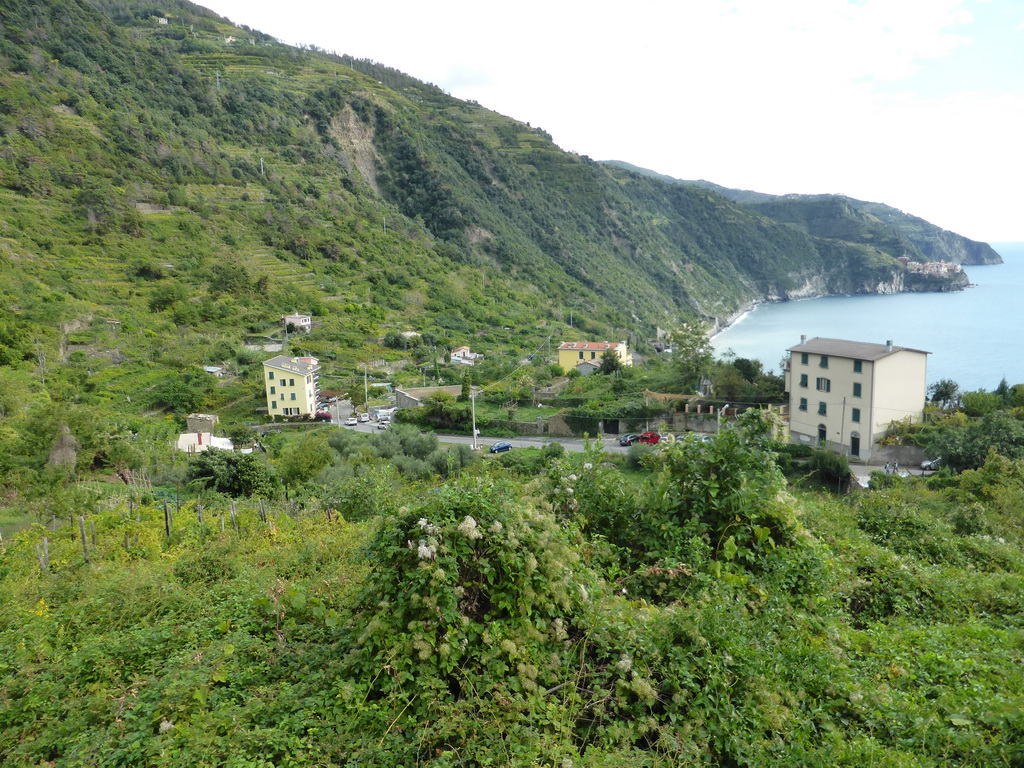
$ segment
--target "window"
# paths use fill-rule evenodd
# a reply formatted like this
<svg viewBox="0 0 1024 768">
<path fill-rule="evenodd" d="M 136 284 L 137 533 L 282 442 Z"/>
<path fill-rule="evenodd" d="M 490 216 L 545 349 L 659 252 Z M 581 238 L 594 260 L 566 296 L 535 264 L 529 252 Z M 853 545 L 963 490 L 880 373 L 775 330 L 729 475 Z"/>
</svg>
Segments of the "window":
<svg viewBox="0 0 1024 768">
<path fill-rule="evenodd" d="M 862 396 L 862 384 L 856 381 L 853 385 L 853 396 L 858 398 Z"/>
<path fill-rule="evenodd" d="M 827 415 L 827 404 L 824 402 L 819 402 L 818 411 L 818 415 Z"/>
<path fill-rule="evenodd" d="M 821 377 L 816 378 L 816 387 L 818 391 L 825 392 L 830 392 L 830 379 Z"/>
<path fill-rule="evenodd" d="M 829 368 L 829 360 L 827 355 L 821 355 L 819 365 L 822 368 Z"/>
<path fill-rule="evenodd" d="M 851 418 L 853 422 L 858 423 L 860 422 L 860 413 L 861 413 L 859 408 L 853 408 L 851 412 Z"/>
<path fill-rule="evenodd" d="M 799 385 L 802 387 L 808 387 L 808 374 L 801 374 L 800 379 Z"/>
<path fill-rule="evenodd" d="M 581 351 L 577 354 L 579 354 L 579 359 L 582 360 L 584 359 L 584 353 L 585 352 Z"/>
<path fill-rule="evenodd" d="M 801 353 L 801 364 L 806 365 L 807 365 L 809 361 L 809 357 L 808 353 Z"/>
<path fill-rule="evenodd" d="M 295 387 L 295 379 L 293 378 L 292 377 L 289 381 L 289 386 Z"/>
<path fill-rule="evenodd" d="M 862 373 L 862 360 L 853 360 L 853 369 L 854 373 Z"/>
<path fill-rule="evenodd" d="M 803 411 L 807 411 L 808 407 L 808 402 L 807 398 L 801 398 L 799 402 L 799 410 Z"/>
<path fill-rule="evenodd" d="M 595 351 L 591 351 L 590 355 L 590 359 L 592 360 L 596 358 L 596 353 Z"/>
<path fill-rule="evenodd" d="M 277 407 L 277 401 L 272 401 L 271 403 L 271 407 L 272 409 L 276 409 Z"/>
<path fill-rule="evenodd" d="M 293 401 L 297 399 L 296 393 L 292 392 L 290 395 L 290 399 Z"/>
<path fill-rule="evenodd" d="M 274 379 L 274 372 L 272 371 L 268 371 L 268 380 L 273 381 Z"/>
<path fill-rule="evenodd" d="M 277 394 L 276 393 L 276 387 L 274 386 L 270 386 L 269 391 L 271 395 Z"/>
</svg>

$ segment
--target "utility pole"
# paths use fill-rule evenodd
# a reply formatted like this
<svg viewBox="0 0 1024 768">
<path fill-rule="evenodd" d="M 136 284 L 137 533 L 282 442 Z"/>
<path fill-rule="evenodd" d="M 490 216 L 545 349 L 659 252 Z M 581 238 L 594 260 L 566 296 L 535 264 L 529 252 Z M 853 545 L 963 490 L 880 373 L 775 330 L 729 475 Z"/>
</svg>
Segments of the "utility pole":
<svg viewBox="0 0 1024 768">
<path fill-rule="evenodd" d="M 367 368 L 365 363 L 363 364 L 364 372 L 364 411 L 368 414 L 368 391 Z"/>
<path fill-rule="evenodd" d="M 478 393 L 474 390 L 470 394 L 471 400 L 472 426 L 472 449 L 474 452 L 478 450 L 476 421 L 475 418 L 475 400 Z"/>
<path fill-rule="evenodd" d="M 843 451 L 843 447 L 845 424 L 846 398 L 844 395 L 843 400 L 843 404 L 841 421 L 840 432 L 839 448 L 839 452 L 841 455 Z"/>
</svg>

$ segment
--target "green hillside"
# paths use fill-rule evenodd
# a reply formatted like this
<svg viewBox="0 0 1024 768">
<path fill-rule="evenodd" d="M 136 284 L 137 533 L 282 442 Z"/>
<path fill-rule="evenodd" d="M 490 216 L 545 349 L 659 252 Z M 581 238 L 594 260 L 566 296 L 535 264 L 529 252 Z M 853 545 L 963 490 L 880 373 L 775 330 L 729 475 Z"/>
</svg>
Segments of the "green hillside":
<svg viewBox="0 0 1024 768">
<path fill-rule="evenodd" d="M 757 406 L 780 398 L 783 381 L 749 359 L 713 360 L 700 320 L 730 315 L 754 299 L 916 287 L 893 255 L 918 247 L 837 199 L 767 214 L 711 189 L 682 185 L 559 151 L 546 134 L 372 62 L 286 46 L 180 0 L 0 0 L 0 369 L 0 765 L 17 766 L 576 768 L 1024 766 L 1024 384 L 971 394 L 939 381 L 926 425 L 896 424 L 890 439 L 946 459 L 931 478 L 876 474 L 872 489 L 852 489 L 844 457 L 775 442 L 782 426 Z M 281 348 L 321 358 L 323 385 L 360 399 L 369 382 L 486 385 L 481 397 L 435 398 L 369 434 L 313 422 L 263 424 L 261 361 Z M 682 435 L 612 454 L 597 441 L 572 454 L 555 440 L 494 455 L 440 442 L 429 424 L 505 437 L 511 422 L 560 415 L 569 425 L 665 420 L 659 394 L 691 391 L 704 377 L 743 414 L 708 415 L 722 429 L 704 441 Z M 563 372 L 547 363 L 551 342 L 582 337 L 630 340 L 641 365 L 563 380 L 555 401 L 535 396 Z M 174 450 L 186 413 L 218 414 L 219 428 L 252 452 Z M 470 371 L 445 365 L 445 351 L 465 343 L 486 355 Z M 286 337 L 279 318 L 295 310 L 316 317 L 311 334 Z M 676 329 L 674 358 L 652 349 L 659 329 Z"/>
<path fill-rule="evenodd" d="M 868 245 L 896 258 L 905 256 L 916 261 L 946 261 L 957 264 L 999 264 L 1003 260 L 988 244 L 970 240 L 885 204 L 861 201 L 841 195 L 809 195 L 791 194 L 780 196 L 728 188 L 706 181 L 684 181 L 618 161 L 608 161 L 608 165 L 633 171 L 670 184 L 679 184 L 713 190 L 749 210 L 795 227 L 801 231 L 816 237 Z"/>
<path fill-rule="evenodd" d="M 785 297 L 813 285 L 837 292 L 863 292 L 894 279 L 901 269 L 877 243 L 829 241 L 791 229 L 703 190 L 660 183 L 560 151 L 542 131 L 465 102 L 379 64 L 285 46 L 182 1 L 154 4 L 52 0 L 30 3 L 4 1 L 0 106 L 0 231 L 4 300 L 11 307 L 0 349 L 9 362 L 46 360 L 55 369 L 80 350 L 93 373 L 113 361 L 131 366 L 229 362 L 246 334 L 264 334 L 284 311 L 312 311 L 325 325 L 308 343 L 314 353 L 343 355 L 393 330 L 415 329 L 458 341 L 476 332 L 515 327 L 521 335 L 508 344 L 523 349 L 563 332 L 570 309 L 593 337 L 650 339 L 655 327 L 670 328 L 695 317 L 726 317 L 756 298 Z M 139 393 L 135 382 L 122 381 L 126 394 Z"/>
<path fill-rule="evenodd" d="M 610 465 L 600 450 L 574 456 L 525 452 L 467 464 L 447 480 L 404 482 L 395 471 L 425 447 L 417 430 L 389 432 L 371 443 L 343 429 L 306 445 L 329 462 L 309 485 L 294 486 L 291 503 L 234 499 L 210 489 L 178 506 L 134 490 L 108 495 L 98 505 L 79 489 L 75 519 L 56 526 L 42 509 L 36 525 L 0 546 L 0 758 L 5 766 L 508 766 L 906 766 L 1018 766 L 1024 758 L 1024 576 L 1021 463 L 994 456 L 979 470 L 925 480 L 881 476 L 889 486 L 847 498 L 786 488 L 780 456 L 755 415 L 706 442 L 682 440 L 653 452 L 639 471 Z M 190 473 L 213 468 L 219 460 L 206 453 L 190 462 Z M 281 471 L 298 468 L 286 451 Z"/>
</svg>

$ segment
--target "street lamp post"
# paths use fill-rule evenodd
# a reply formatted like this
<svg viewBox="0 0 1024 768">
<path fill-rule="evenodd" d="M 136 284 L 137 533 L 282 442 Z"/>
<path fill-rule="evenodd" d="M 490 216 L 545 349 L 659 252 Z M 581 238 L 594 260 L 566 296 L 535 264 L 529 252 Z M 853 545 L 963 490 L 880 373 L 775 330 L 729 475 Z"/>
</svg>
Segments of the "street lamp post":
<svg viewBox="0 0 1024 768">
<path fill-rule="evenodd" d="M 472 390 L 470 396 L 471 402 L 472 424 L 472 449 L 474 452 L 478 450 L 477 437 L 477 433 L 475 417 L 475 401 L 477 394 L 476 390 Z"/>
<path fill-rule="evenodd" d="M 364 370 L 364 412 L 369 413 L 368 400 L 368 391 L 367 368 L 367 364 L 363 362 L 362 366 Z"/>
<path fill-rule="evenodd" d="M 723 407 L 718 410 L 717 417 L 716 433 L 721 431 L 721 420 L 722 414 L 729 406 L 729 404 L 725 404 Z"/>
</svg>

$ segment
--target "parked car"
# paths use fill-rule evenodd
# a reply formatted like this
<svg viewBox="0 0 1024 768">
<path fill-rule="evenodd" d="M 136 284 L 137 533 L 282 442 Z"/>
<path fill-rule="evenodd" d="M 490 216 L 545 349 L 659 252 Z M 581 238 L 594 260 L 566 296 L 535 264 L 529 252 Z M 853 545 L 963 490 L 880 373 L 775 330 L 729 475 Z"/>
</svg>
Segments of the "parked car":
<svg viewBox="0 0 1024 768">
<path fill-rule="evenodd" d="M 619 446 L 630 446 L 639 441 L 640 437 L 638 434 L 628 433 L 629 434 L 622 435 L 619 439 Z"/>
<path fill-rule="evenodd" d="M 927 471 L 934 471 L 941 468 L 943 461 L 942 457 L 938 457 L 922 462 L 921 469 Z"/>
<path fill-rule="evenodd" d="M 344 422 L 344 426 L 357 426 L 359 420 L 355 417 L 348 417 Z"/>
<path fill-rule="evenodd" d="M 490 453 L 494 454 L 510 450 L 514 447 L 510 441 L 500 441 L 490 446 Z"/>
<path fill-rule="evenodd" d="M 376 425 L 378 430 L 385 430 L 389 428 L 392 423 L 388 420 L 380 420 Z"/>
<path fill-rule="evenodd" d="M 653 432 L 645 432 L 640 435 L 638 441 L 642 443 L 653 445 L 657 444 L 661 439 L 661 435 Z"/>
<path fill-rule="evenodd" d="M 370 421 L 368 413 L 363 413 L 359 415 L 359 421 L 362 423 L 367 423 Z"/>
</svg>

